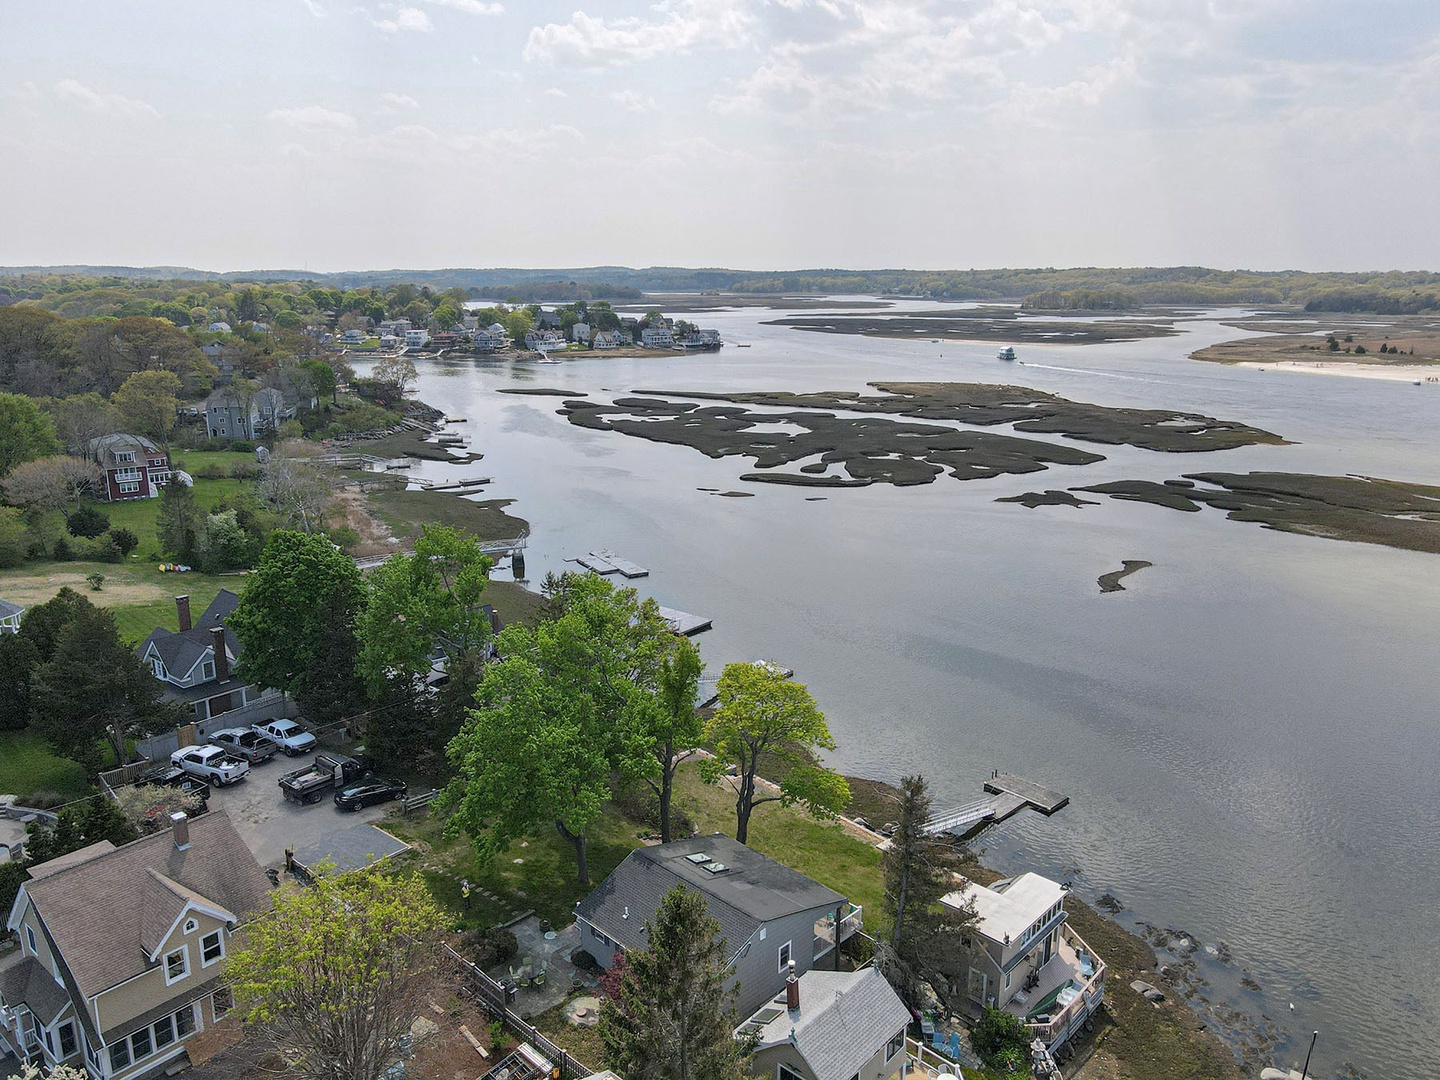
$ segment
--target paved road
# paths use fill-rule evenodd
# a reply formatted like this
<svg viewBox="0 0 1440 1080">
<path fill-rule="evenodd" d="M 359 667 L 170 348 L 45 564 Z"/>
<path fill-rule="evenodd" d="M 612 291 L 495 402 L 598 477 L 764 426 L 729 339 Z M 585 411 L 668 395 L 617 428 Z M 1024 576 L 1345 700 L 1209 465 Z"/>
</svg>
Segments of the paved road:
<svg viewBox="0 0 1440 1080">
<path fill-rule="evenodd" d="M 277 784 L 280 776 L 307 763 L 310 755 L 295 758 L 277 755 L 268 761 L 252 767 L 246 779 L 227 787 L 212 787 L 209 809 L 227 811 L 238 831 L 262 867 L 283 867 L 285 850 L 311 847 L 321 838 L 349 825 L 379 821 L 396 803 L 384 804 L 352 812 L 339 811 L 328 796 L 316 805 L 299 805 L 285 801 Z"/>
</svg>

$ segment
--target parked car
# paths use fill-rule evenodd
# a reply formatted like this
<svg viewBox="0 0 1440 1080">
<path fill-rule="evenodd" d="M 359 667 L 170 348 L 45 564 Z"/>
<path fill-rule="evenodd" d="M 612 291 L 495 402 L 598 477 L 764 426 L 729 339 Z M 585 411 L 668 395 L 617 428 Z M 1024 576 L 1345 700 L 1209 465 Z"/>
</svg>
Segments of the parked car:
<svg viewBox="0 0 1440 1080">
<path fill-rule="evenodd" d="M 355 783 L 367 775 L 368 769 L 352 758 L 343 755 L 318 753 L 311 765 L 284 775 L 278 781 L 283 797 L 289 801 L 308 804 L 320 801 L 327 792 Z"/>
<path fill-rule="evenodd" d="M 282 718 L 278 718 L 253 726 L 252 730 L 272 741 L 289 756 L 295 756 L 309 752 L 315 748 L 317 743 L 315 736 L 293 720 Z"/>
<path fill-rule="evenodd" d="M 232 757 L 222 748 L 212 745 L 184 747 L 170 754 L 172 764 L 194 777 L 222 786 L 237 782 L 248 774 L 250 766 L 247 762 Z"/>
<path fill-rule="evenodd" d="M 274 741 L 250 728 L 237 728 L 220 729 L 211 735 L 209 740 L 211 744 L 221 747 L 234 757 L 245 760 L 253 764 L 262 762 L 274 756 L 279 748 Z"/>
<path fill-rule="evenodd" d="M 405 782 L 387 778 L 373 777 L 354 784 L 350 784 L 334 793 L 334 804 L 342 810 L 357 810 L 367 806 L 406 797 L 408 789 Z"/>
</svg>

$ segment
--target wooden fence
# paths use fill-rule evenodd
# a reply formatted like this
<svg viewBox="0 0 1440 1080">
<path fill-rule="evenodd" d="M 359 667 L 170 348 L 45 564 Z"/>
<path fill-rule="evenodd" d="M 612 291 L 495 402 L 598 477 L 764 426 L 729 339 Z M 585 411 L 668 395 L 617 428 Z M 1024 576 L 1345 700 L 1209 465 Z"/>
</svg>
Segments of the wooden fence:
<svg viewBox="0 0 1440 1080">
<path fill-rule="evenodd" d="M 445 952 L 456 967 L 466 987 L 485 1011 L 503 1023 L 507 1029 L 535 1047 L 559 1068 L 561 1077 L 575 1080 L 593 1075 L 597 1071 L 579 1061 L 509 1009 L 505 988 L 472 963 L 466 960 L 451 948 L 445 945 Z"/>
</svg>

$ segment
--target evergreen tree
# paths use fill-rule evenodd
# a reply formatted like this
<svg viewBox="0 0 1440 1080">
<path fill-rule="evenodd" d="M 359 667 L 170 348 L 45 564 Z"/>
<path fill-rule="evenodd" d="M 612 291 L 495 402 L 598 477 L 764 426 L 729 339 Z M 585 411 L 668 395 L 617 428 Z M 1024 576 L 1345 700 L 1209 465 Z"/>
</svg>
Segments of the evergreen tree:
<svg viewBox="0 0 1440 1080">
<path fill-rule="evenodd" d="M 164 552 L 185 563 L 193 561 L 203 515 L 196 504 L 192 488 L 183 482 L 176 471 L 160 491 L 157 532 Z"/>
<path fill-rule="evenodd" d="M 726 989 L 726 948 L 716 920 L 709 915 L 704 898 L 678 884 L 664 898 L 653 922 L 647 922 L 649 949 L 629 952 L 617 997 L 603 1001 L 599 1028 L 606 1066 L 633 1080 L 737 1080 L 746 1074 L 746 1054 L 733 1035 L 735 989 Z"/>
</svg>

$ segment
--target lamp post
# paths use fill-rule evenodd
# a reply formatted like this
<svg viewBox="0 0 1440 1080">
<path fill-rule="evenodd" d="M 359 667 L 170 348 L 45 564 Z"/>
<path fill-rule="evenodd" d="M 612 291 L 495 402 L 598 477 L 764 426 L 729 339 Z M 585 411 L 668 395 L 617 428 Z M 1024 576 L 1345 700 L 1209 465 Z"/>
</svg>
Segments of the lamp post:
<svg viewBox="0 0 1440 1080">
<path fill-rule="evenodd" d="M 1306 1080 L 1308 1073 L 1308 1067 L 1313 1050 L 1319 1034 L 1318 1030 L 1312 1032 L 1312 1037 L 1303 1068 L 1302 1066 L 1301 1080 Z"/>
</svg>

